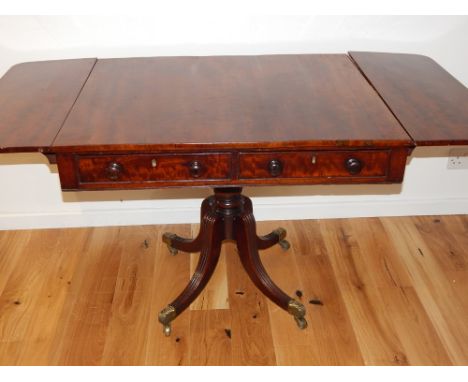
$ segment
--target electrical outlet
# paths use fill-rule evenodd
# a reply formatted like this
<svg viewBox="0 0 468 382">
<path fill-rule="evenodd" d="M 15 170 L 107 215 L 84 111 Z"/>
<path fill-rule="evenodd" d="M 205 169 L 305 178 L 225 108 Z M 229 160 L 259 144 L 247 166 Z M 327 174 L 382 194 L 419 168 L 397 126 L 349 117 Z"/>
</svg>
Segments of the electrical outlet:
<svg viewBox="0 0 468 382">
<path fill-rule="evenodd" d="M 468 148 L 463 148 L 465 149 L 454 149 L 450 150 L 447 168 L 450 169 L 468 169 Z"/>
</svg>

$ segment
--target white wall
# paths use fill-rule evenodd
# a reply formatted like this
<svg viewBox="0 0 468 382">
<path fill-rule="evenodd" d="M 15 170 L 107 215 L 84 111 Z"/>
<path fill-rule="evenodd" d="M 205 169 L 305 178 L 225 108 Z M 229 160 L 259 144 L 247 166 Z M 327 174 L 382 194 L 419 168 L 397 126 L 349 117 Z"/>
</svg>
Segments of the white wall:
<svg viewBox="0 0 468 382">
<path fill-rule="evenodd" d="M 419 53 L 431 56 L 464 84 L 468 86 L 468 16 L 425 16 L 271 16 L 179 17 L 175 19 L 165 15 L 148 17 L 61 16 L 57 17 L 0 17 L 0 75 L 15 63 L 38 60 L 89 57 L 105 57 L 289 53 L 343 53 L 350 50 L 360 50 Z M 0 159 L 0 229 L 76 226 L 197 222 L 200 199 L 209 194 L 211 190 L 164 190 L 61 193 L 56 169 L 39 154 L 1 154 Z M 447 170 L 448 148 L 417 148 L 410 159 L 403 185 L 320 186 L 246 188 L 246 194 L 253 196 L 258 220 L 364 216 L 468 213 L 468 170 Z"/>
</svg>

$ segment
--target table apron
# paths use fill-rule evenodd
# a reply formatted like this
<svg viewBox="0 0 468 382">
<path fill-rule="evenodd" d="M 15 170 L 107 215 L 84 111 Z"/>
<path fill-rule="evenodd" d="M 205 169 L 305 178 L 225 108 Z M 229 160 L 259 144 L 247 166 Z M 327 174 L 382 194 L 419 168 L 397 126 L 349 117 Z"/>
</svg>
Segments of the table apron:
<svg viewBox="0 0 468 382">
<path fill-rule="evenodd" d="M 81 190 L 135 189 L 177 187 L 200 187 L 282 185 L 347 184 L 402 183 L 404 175 L 406 160 L 411 151 L 406 147 L 386 147 L 375 149 L 352 149 L 304 150 L 289 151 L 275 150 L 260 151 L 256 150 L 231 150 L 215 152 L 148 152 L 140 153 L 84 152 L 56 153 L 56 159 L 61 185 L 63 191 Z"/>
</svg>

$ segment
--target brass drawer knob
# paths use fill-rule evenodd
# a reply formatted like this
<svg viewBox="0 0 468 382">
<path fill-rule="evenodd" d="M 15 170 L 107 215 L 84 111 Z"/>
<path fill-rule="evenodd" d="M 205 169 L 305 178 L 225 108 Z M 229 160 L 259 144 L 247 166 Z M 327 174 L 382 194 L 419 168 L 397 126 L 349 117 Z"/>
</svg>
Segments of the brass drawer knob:
<svg viewBox="0 0 468 382">
<path fill-rule="evenodd" d="M 355 158 L 350 158 L 345 161 L 345 167 L 350 174 L 354 175 L 360 173 L 362 169 L 363 165 L 361 161 Z"/>
<path fill-rule="evenodd" d="M 268 168 L 271 176 L 275 177 L 281 175 L 283 168 L 282 163 L 278 160 L 274 159 L 269 162 Z"/>
<path fill-rule="evenodd" d="M 195 160 L 195 161 L 190 162 L 189 166 L 189 170 L 192 177 L 197 178 L 201 176 L 202 170 L 202 166 L 200 162 Z"/>
<path fill-rule="evenodd" d="M 120 164 L 116 162 L 113 162 L 109 163 L 106 169 L 106 176 L 111 180 L 117 180 L 119 179 L 121 175 L 123 170 L 123 166 Z"/>
</svg>

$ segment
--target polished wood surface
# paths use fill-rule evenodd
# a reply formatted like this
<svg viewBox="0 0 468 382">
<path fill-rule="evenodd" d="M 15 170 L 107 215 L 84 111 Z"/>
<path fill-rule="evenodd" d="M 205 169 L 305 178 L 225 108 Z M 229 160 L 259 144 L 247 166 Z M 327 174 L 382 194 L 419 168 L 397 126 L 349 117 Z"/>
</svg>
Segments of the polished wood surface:
<svg viewBox="0 0 468 382">
<path fill-rule="evenodd" d="M 259 249 L 267 249 L 279 243 L 285 248 L 290 246 L 285 239 L 286 231 L 281 227 L 264 236 L 258 236 L 251 199 L 241 194 L 243 189 L 237 186 L 228 188 L 214 188 L 214 194 L 204 199 L 201 206 L 201 220 L 199 234 L 193 239 L 183 238 L 173 233 L 165 233 L 162 240 L 167 244 L 170 253 L 176 255 L 178 251 L 189 252 L 200 252 L 198 262 L 191 278 L 184 290 L 159 314 L 159 322 L 163 324 L 166 334 L 170 335 L 172 321 L 193 303 L 203 290 L 213 275 L 220 257 L 222 245 L 227 240 L 235 242 L 242 265 L 252 281 L 262 293 L 278 306 L 292 315 L 301 329 L 305 329 L 308 325 L 305 318 L 306 310 L 302 303 L 294 299 L 280 289 L 268 275 L 261 261 L 259 254 Z"/>
<path fill-rule="evenodd" d="M 13 66 L 0 80 L 0 152 L 47 151 L 65 120 L 70 110 L 95 63 L 97 59 L 77 59 L 26 63 Z"/>
<path fill-rule="evenodd" d="M 188 254 L 170 256 L 161 240 L 162 233 L 170 230 L 186 237 L 199 230 L 198 225 L 114 227 L 0 232 L 1 257 L 0 264 L 0 364 L 5 365 L 343 365 L 468 365 L 467 280 L 468 216 L 428 216 L 419 217 L 311 220 L 256 223 L 261 234 L 269 232 L 280 224 L 286 228 L 292 247 L 286 252 L 276 246 L 261 254 L 261 259 L 272 278 L 286 291 L 297 296 L 307 305 L 310 322 L 307 331 L 300 331 L 290 317 L 260 294 L 241 267 L 234 243 L 225 243 L 222 254 L 224 266 L 218 269 L 206 289 L 219 289 L 223 292 L 214 295 L 204 294 L 206 304 L 195 304 L 178 317 L 171 338 L 164 337 L 156 320 L 158 311 L 185 286 L 191 275 L 191 260 Z"/>
<path fill-rule="evenodd" d="M 468 89 L 432 59 L 421 55 L 360 52 L 350 52 L 351 56 L 418 146 L 447 145 L 468 145 Z"/>
<path fill-rule="evenodd" d="M 57 165 L 63 190 L 121 189 L 204 186 L 229 186 L 291 184 L 389 183 L 402 182 L 407 157 L 415 144 L 467 144 L 467 90 L 430 59 L 412 55 L 366 53 L 352 53 L 352 57 L 342 54 L 135 58 L 67 60 L 21 64 L 11 69 L 0 82 L 0 151 L 42 151 Z"/>
<path fill-rule="evenodd" d="M 467 144 L 468 90 L 431 59 L 419 55 L 352 52 L 350 56 L 342 54 L 135 58 L 103 59 L 85 59 L 35 62 L 16 65 L 0 79 L 0 152 L 31 151 L 74 153 L 81 152 L 150 152 L 239 149 L 307 149 L 349 147 L 412 147 L 415 143 L 421 145 Z"/>
<path fill-rule="evenodd" d="M 240 173 L 239 176 L 242 179 L 280 178 L 284 177 L 289 178 L 300 178 L 315 177 L 319 178 L 336 177 L 349 177 L 352 175 L 358 175 L 361 177 L 385 177 L 389 166 L 390 150 L 386 151 L 368 150 L 369 151 L 327 151 L 317 152 L 311 151 L 290 153 L 286 152 L 248 153 L 241 153 L 239 160 Z M 354 171 L 346 166 L 346 162 L 350 160 L 357 160 L 361 166 Z M 273 161 L 278 162 L 279 168 L 276 173 L 270 168 Z"/>
<path fill-rule="evenodd" d="M 168 57 L 148 58 L 103 59 L 98 61 L 73 109 L 53 145 L 53 151 L 86 150 L 167 150 L 221 148 L 323 146 L 374 146 L 411 145 L 410 139 L 347 55 L 267 55 L 259 56 Z"/>
<path fill-rule="evenodd" d="M 426 283 L 425 276 L 413 275 L 420 265 L 418 261 L 407 264 L 416 285 L 394 283 L 397 288 L 380 291 L 380 279 L 373 279 L 373 269 L 365 267 L 356 241 L 359 234 L 349 234 L 343 226 L 324 221 L 320 227 L 325 257 L 289 257 L 285 267 L 283 257 L 271 256 L 272 278 L 263 266 L 258 251 L 282 242 L 278 233 L 258 238 L 250 200 L 239 193 L 242 185 L 389 183 L 402 183 L 407 158 L 415 144 L 428 141 L 411 140 L 405 130 L 413 131 L 393 107 L 370 77 L 370 84 L 348 55 L 272 55 L 262 56 L 141 58 L 63 61 L 20 65 L 12 69 L 0 82 L 0 114 L 7 116 L 0 128 L 0 151 L 41 151 L 57 163 L 62 190 L 86 190 L 215 186 L 214 204 L 202 204 L 202 235 L 194 240 L 177 238 L 171 249 L 202 251 L 195 272 L 185 291 L 174 300 L 173 292 L 182 290 L 192 261 L 169 260 L 149 253 L 151 239 L 144 239 L 138 252 L 130 247 L 134 242 L 113 229 L 109 240 L 105 230 L 79 231 L 92 237 L 80 243 L 77 253 L 98 256 L 86 265 L 76 254 L 47 267 L 50 248 L 59 248 L 61 255 L 74 247 L 72 239 L 33 249 L 32 253 L 44 250 L 43 255 L 27 263 L 27 286 L 17 288 L 19 269 L 6 259 L 7 278 L 0 282 L 0 324 L 7 322 L 0 335 L 13 327 L 15 334 L 0 341 L 0 360 L 18 360 L 25 354 L 16 335 L 34 342 L 35 362 L 57 364 L 199 364 L 212 362 L 242 364 L 285 364 L 298 362 L 292 354 L 302 351 L 309 363 L 389 364 L 428 363 L 431 356 L 421 357 L 422 341 L 415 343 L 397 336 L 397 329 L 411 336 L 417 328 L 403 322 L 415 316 L 429 343 L 445 350 L 433 358 L 436 363 L 464 363 L 466 331 L 447 325 Z M 225 260 L 229 299 L 236 314 L 226 310 L 192 314 L 186 309 L 203 290 L 219 261 L 221 240 L 236 240 L 241 263 L 256 286 L 281 308 L 294 315 L 299 326 L 304 327 L 304 306 L 288 296 L 304 297 L 307 284 L 331 287 L 326 293 L 341 292 L 331 311 L 346 321 L 332 317 L 319 323 L 333 326 L 323 338 L 313 328 L 300 338 L 283 316 L 273 320 L 277 312 L 260 293 L 231 288 L 237 282 L 246 285 L 230 255 Z M 441 88 L 445 75 L 430 65 L 406 84 L 404 79 L 416 68 L 411 58 L 408 62 L 394 56 L 396 72 L 406 63 L 411 70 L 393 83 L 408 90 L 408 115 L 434 116 L 437 127 L 428 127 L 439 139 L 441 126 L 448 131 L 443 140 L 428 140 L 432 143 L 462 144 L 464 113 L 456 114 L 467 93 L 449 84 L 449 90 Z M 378 254 L 407 249 L 406 245 L 387 246 L 388 237 L 413 239 L 415 234 L 400 233 L 402 225 L 381 228 L 387 220 L 377 221 L 368 229 L 381 238 L 368 237 L 362 226 L 350 230 L 365 235 L 363 247 L 370 251 L 382 247 Z M 23 298 L 36 289 L 45 294 L 27 302 L 41 311 L 33 316 L 44 319 L 60 309 L 60 318 L 52 318 L 41 332 L 32 316 L 17 330 L 14 325 L 22 318 Z M 177 310 L 177 332 L 167 345 L 148 322 L 169 300 L 174 302 L 158 315 L 167 330 Z M 197 341 L 208 342 L 213 338 L 218 342 L 201 354 L 192 353 Z M 285 293 L 271 279 L 288 268 Z M 325 306 L 317 290 L 309 289 L 311 305 Z M 318 285 L 311 276 L 323 263 L 328 269 Z M 69 288 L 53 276 L 67 274 Z M 334 348 L 324 357 L 320 341 Z M 462 309 L 441 304 L 453 313 L 462 314 Z M 391 299 L 404 299 L 393 312 Z M 434 92 L 443 96 L 421 101 L 421 93 L 428 99 Z M 308 242 L 305 236 L 296 241 L 297 248 Z M 28 273 L 32 263 L 41 269 L 36 273 Z M 43 303 L 54 295 L 56 288 L 60 299 Z M 223 349 L 223 356 L 211 353 L 211 349 Z M 41 282 L 42 271 L 53 278 Z M 222 331 L 207 325 L 228 325 Z M 145 259 L 133 258 L 135 253 L 147 254 Z M 75 262 L 77 266 L 75 282 L 71 280 Z M 371 309 L 382 300 L 386 305 Z M 447 332 L 447 338 L 439 337 L 440 331 Z M 383 258 L 387 271 L 390 260 Z M 418 113 L 424 105 L 430 110 Z M 307 232 L 320 241 L 320 235 Z M 47 333 L 55 334 L 41 342 Z M 413 310 L 403 310 L 408 303 Z"/>
<path fill-rule="evenodd" d="M 407 157 L 411 149 L 406 148 L 392 148 L 385 150 L 359 149 L 351 150 L 328 150 L 260 151 L 240 152 L 236 150 L 229 152 L 197 152 L 162 154 L 158 152 L 153 153 L 113 154 L 92 153 L 70 154 L 59 153 L 56 157 L 62 190 L 87 190 L 128 189 L 197 186 L 222 186 L 300 184 L 346 184 L 369 183 L 400 183 L 403 179 Z"/>
<path fill-rule="evenodd" d="M 217 153 L 211 154 L 199 153 L 195 154 L 162 155 L 160 154 L 99 156 L 78 156 L 77 163 L 80 183 L 106 183 L 113 182 L 121 183 L 138 182 L 142 183 L 149 182 L 174 182 L 191 180 L 194 184 L 198 180 L 206 182 L 213 180 L 229 180 L 231 173 L 231 155 L 227 153 Z M 119 168 L 112 173 L 110 171 L 112 164 L 116 164 Z"/>
</svg>

